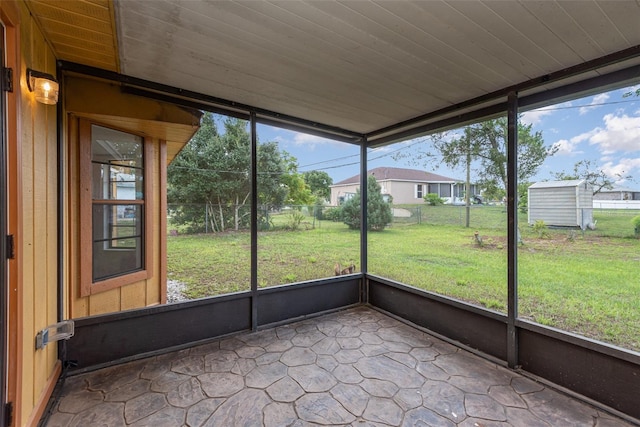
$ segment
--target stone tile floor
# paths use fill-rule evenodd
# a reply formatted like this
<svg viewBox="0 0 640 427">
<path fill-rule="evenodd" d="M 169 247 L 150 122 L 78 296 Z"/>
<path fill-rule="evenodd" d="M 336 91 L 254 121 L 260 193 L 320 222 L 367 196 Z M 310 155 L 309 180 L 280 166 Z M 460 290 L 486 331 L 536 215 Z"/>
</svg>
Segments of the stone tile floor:
<svg viewBox="0 0 640 427">
<path fill-rule="evenodd" d="M 631 424 L 440 340 L 367 307 L 359 307 L 254 333 L 249 333 L 195 347 L 68 378 L 47 422 L 46 427 L 71 426 L 191 426 L 297 426 L 336 425 L 367 426 L 603 426 L 627 426 Z"/>
</svg>

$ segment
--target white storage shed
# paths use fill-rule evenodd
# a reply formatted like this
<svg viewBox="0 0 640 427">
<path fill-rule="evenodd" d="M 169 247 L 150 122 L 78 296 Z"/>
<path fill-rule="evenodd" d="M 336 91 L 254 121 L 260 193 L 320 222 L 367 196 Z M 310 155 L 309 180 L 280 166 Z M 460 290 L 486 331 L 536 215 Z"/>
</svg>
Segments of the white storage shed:
<svg viewBox="0 0 640 427">
<path fill-rule="evenodd" d="M 578 227 L 583 228 L 592 227 L 593 222 L 593 187 L 584 180 L 565 180 L 563 181 L 554 181 L 538 182 L 528 187 L 528 223 L 532 224 L 539 220 L 543 220 L 546 225 L 553 226 Z"/>
</svg>

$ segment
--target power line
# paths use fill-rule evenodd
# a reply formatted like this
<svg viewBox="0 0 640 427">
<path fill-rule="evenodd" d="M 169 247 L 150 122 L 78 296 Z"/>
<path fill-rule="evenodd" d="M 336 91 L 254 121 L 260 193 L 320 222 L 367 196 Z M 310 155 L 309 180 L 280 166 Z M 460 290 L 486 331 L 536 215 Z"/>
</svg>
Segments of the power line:
<svg viewBox="0 0 640 427">
<path fill-rule="evenodd" d="M 636 100 L 629 100 L 627 101 L 616 101 L 606 102 L 594 104 L 567 105 L 568 106 L 543 107 L 536 109 L 527 111 L 527 112 L 536 111 L 550 111 L 567 109 L 584 108 L 592 108 L 609 105 L 615 105 L 624 103 L 628 103 L 638 101 Z"/>
</svg>

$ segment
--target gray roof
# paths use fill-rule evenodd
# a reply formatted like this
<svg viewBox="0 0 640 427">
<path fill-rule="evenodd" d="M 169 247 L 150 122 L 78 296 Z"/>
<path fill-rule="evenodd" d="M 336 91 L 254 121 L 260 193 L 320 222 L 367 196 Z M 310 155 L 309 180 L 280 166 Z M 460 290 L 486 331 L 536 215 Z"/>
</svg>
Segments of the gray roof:
<svg viewBox="0 0 640 427">
<path fill-rule="evenodd" d="M 422 182 L 439 183 L 437 182 L 450 183 L 461 182 L 460 180 L 420 170 L 390 167 L 378 167 L 368 171 L 368 175 L 374 175 L 378 181 L 392 180 Z M 356 184 L 360 184 L 360 174 L 358 174 L 334 184 L 335 185 Z"/>
<path fill-rule="evenodd" d="M 571 187 L 575 187 L 580 185 L 586 181 L 584 180 L 562 180 L 558 181 L 543 181 L 532 184 L 529 188 L 550 188 Z"/>
<path fill-rule="evenodd" d="M 604 188 L 600 190 L 600 193 L 615 192 L 630 192 L 634 193 L 636 192 L 640 192 L 640 190 L 630 188 L 621 186 L 615 186 L 615 185 L 611 188 Z"/>
</svg>

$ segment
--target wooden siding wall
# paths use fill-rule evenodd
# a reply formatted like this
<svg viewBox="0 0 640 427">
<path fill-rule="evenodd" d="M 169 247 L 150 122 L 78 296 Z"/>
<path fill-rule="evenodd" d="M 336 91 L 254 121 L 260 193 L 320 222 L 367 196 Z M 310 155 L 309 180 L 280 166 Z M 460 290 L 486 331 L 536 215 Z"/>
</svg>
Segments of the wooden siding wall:
<svg viewBox="0 0 640 427">
<path fill-rule="evenodd" d="M 18 374 L 19 389 L 15 425 L 36 425 L 45 407 L 60 370 L 57 354 L 57 345 L 53 343 L 40 350 L 35 350 L 35 336 L 38 331 L 57 321 L 57 153 L 56 107 L 37 103 L 27 86 L 25 72 L 29 68 L 56 75 L 56 59 L 24 3 L 20 2 L 19 7 L 20 67 L 14 75 L 14 90 L 20 91 L 18 148 L 19 152 L 18 187 L 19 198 L 18 210 L 22 218 L 21 235 L 15 244 L 21 248 L 18 252 L 18 267 L 22 272 L 22 277 L 18 308 L 19 346 L 17 350 L 21 363 Z"/>
<path fill-rule="evenodd" d="M 69 241 L 67 264 L 69 275 L 69 290 L 70 318 L 78 318 L 109 313 L 166 303 L 166 295 L 164 291 L 166 284 L 164 247 L 162 243 L 166 229 L 166 195 L 161 186 L 161 182 L 166 182 L 166 142 L 156 139 L 151 139 L 153 145 L 152 158 L 146 160 L 152 169 L 152 179 L 153 195 L 151 208 L 154 214 L 151 230 L 153 243 L 150 248 L 153 252 L 152 275 L 149 279 L 84 297 L 80 295 L 80 276 L 79 255 L 81 251 L 79 229 L 80 223 L 79 214 L 80 210 L 79 201 L 79 160 L 78 145 L 79 141 L 78 126 L 79 117 L 70 114 L 67 120 L 68 150 L 69 165 L 68 172 L 67 201 L 69 216 L 67 221 L 66 234 Z"/>
</svg>

